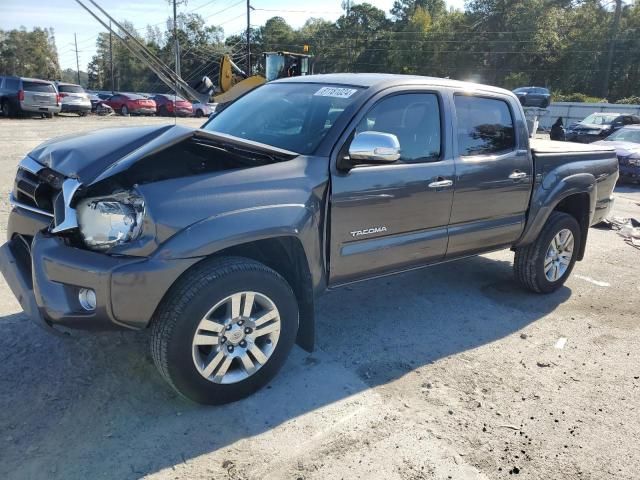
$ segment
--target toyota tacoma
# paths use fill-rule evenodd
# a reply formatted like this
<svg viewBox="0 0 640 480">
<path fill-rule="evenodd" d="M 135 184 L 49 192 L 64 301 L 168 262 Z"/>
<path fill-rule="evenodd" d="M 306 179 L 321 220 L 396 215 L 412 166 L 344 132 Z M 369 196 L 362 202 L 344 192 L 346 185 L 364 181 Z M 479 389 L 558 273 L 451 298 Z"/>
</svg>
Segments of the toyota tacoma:
<svg viewBox="0 0 640 480">
<path fill-rule="evenodd" d="M 240 399 L 265 385 L 281 367 L 295 343 L 310 351 L 314 344 L 314 302 L 324 291 L 364 280 L 501 249 L 514 250 L 515 279 L 526 289 L 549 294 L 564 284 L 576 261 L 583 259 L 589 226 L 604 219 L 612 204 L 612 191 L 619 175 L 615 150 L 599 146 L 530 140 L 523 110 L 515 94 L 498 88 L 443 79 L 381 74 L 329 74 L 282 79 L 256 88 L 212 116 L 200 129 L 171 125 L 108 129 L 54 139 L 37 147 L 20 161 L 11 198 L 7 243 L 0 248 L 0 269 L 28 317 L 49 330 L 88 329 L 150 329 L 152 357 L 161 374 L 179 393 L 198 402 L 216 404 Z"/>
</svg>

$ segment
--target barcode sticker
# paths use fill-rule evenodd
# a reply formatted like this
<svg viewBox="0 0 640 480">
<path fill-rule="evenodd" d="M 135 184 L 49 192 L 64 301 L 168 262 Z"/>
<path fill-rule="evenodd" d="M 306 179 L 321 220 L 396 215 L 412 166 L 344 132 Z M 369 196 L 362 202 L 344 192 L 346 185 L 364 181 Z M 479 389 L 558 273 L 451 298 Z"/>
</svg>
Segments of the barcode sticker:
<svg viewBox="0 0 640 480">
<path fill-rule="evenodd" d="M 314 96 L 320 96 L 340 98 L 348 98 L 358 91 L 355 89 L 347 88 L 331 87 L 323 87 L 316 92 L 315 92 Z"/>
</svg>

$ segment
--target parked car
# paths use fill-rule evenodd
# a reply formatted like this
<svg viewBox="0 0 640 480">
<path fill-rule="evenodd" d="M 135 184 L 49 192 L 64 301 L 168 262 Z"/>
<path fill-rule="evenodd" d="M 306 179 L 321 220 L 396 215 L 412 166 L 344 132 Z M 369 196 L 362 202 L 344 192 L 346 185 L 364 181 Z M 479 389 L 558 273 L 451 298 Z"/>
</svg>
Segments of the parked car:
<svg viewBox="0 0 640 480">
<path fill-rule="evenodd" d="M 603 140 L 594 143 L 597 145 L 601 145 L 615 148 L 619 163 L 620 181 L 640 181 L 640 125 L 632 125 L 621 128 Z"/>
<path fill-rule="evenodd" d="M 36 114 L 50 118 L 55 114 L 59 113 L 61 109 L 61 100 L 57 90 L 53 82 L 44 80 L 23 77 L 11 76 L 2 76 L 0 79 L 0 108 L 1 114 L 5 117 L 11 117 L 26 114 Z"/>
<path fill-rule="evenodd" d="M 193 112 L 192 104 L 180 96 L 168 94 L 158 94 L 150 98 L 152 98 L 156 103 L 156 114 L 163 116 L 191 116 Z"/>
<path fill-rule="evenodd" d="M 533 107 L 546 108 L 550 105 L 551 99 L 551 95 L 548 89 L 541 87 L 521 87 L 512 91 L 518 98 L 521 104 L 526 107 Z"/>
<path fill-rule="evenodd" d="M 581 143 L 591 143 L 607 137 L 617 130 L 628 125 L 640 124 L 640 117 L 633 115 L 617 113 L 603 113 L 597 112 L 590 115 L 580 122 L 566 130 L 566 140 Z"/>
<path fill-rule="evenodd" d="M 97 94 L 93 93 L 88 93 L 88 95 L 91 105 L 91 112 L 95 112 L 98 105 L 99 104 L 103 101 Z"/>
<path fill-rule="evenodd" d="M 156 111 L 156 104 L 154 100 L 146 98 L 140 95 L 129 93 L 116 93 L 103 102 L 110 106 L 118 113 L 122 115 L 155 115 Z"/>
<path fill-rule="evenodd" d="M 199 129 L 170 124 L 109 129 L 51 140 L 31 151 L 20 163 L 12 196 L 7 243 L 0 248 L 0 269 L 30 319 L 49 329 L 58 327 L 151 329 L 152 356 L 163 377 L 182 395 L 202 403 L 223 403 L 243 398 L 266 384 L 282 366 L 295 342 L 310 351 L 314 343 L 314 304 L 326 289 L 504 248 L 515 250 L 515 278 L 523 287 L 538 293 L 550 293 L 564 285 L 576 261 L 583 259 L 589 226 L 602 220 L 610 209 L 619 166 L 612 148 L 529 139 L 525 118 L 515 94 L 498 88 L 443 79 L 367 74 L 329 74 L 281 79 L 265 84 L 231 103 Z"/>
<path fill-rule="evenodd" d="M 92 104 L 88 94 L 87 94 L 82 86 L 68 83 L 57 82 L 56 85 L 61 98 L 62 98 L 61 109 L 61 113 L 76 113 L 81 116 L 83 116 L 92 111 Z"/>
<path fill-rule="evenodd" d="M 193 113 L 198 118 L 211 115 L 215 111 L 216 103 L 206 103 L 196 102 L 192 103 L 192 107 Z"/>
</svg>

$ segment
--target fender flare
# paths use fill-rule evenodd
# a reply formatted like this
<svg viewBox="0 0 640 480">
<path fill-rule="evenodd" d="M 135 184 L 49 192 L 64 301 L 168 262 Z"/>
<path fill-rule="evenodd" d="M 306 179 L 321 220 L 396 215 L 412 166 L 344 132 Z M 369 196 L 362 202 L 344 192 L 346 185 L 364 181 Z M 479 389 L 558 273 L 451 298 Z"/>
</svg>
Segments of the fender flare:
<svg viewBox="0 0 640 480">
<path fill-rule="evenodd" d="M 586 193 L 589 197 L 589 208 L 586 222 L 580 222 L 583 229 L 583 234 L 581 250 L 578 258 L 582 258 L 586 241 L 587 233 L 595 211 L 597 196 L 597 180 L 591 173 L 578 173 L 561 178 L 557 177 L 559 172 L 551 172 L 533 192 L 530 203 L 530 209 L 523 234 L 514 246 L 519 247 L 529 244 L 535 241 L 551 214 L 557 207 L 560 202 L 573 195 Z"/>
</svg>

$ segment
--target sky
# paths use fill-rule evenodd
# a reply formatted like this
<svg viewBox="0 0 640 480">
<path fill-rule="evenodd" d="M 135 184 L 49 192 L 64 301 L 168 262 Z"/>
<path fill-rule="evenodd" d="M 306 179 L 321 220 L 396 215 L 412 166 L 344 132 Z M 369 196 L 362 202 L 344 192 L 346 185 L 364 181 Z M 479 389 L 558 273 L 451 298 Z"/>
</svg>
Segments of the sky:
<svg viewBox="0 0 640 480">
<path fill-rule="evenodd" d="M 7 30 L 23 26 L 30 30 L 34 27 L 52 27 L 55 31 L 56 43 L 62 68 L 76 69 L 76 57 L 74 47 L 74 32 L 77 36 L 80 69 L 85 71 L 94 51 L 96 37 L 104 28 L 73 0 L 0 0 L 0 29 Z M 300 0 L 250 0 L 254 9 L 251 13 L 251 26 L 263 25 L 266 20 L 274 16 L 282 16 L 295 28 L 302 26 L 308 17 L 319 17 L 334 21 L 343 13 L 341 6 L 342 0 L 325 0 L 313 2 L 304 2 Z M 131 21 L 143 34 L 146 25 L 158 25 L 161 29 L 172 14 L 172 6 L 168 0 L 95 0 L 101 7 L 117 20 L 125 19 Z M 205 17 L 207 24 L 219 25 L 224 29 L 225 35 L 233 35 L 246 29 L 246 0 L 188 0 L 186 5 L 179 5 L 179 11 L 197 13 Z M 369 0 L 367 1 L 388 13 L 394 0 Z M 457 8 L 463 8 L 464 0 L 447 0 L 448 5 Z"/>
</svg>

